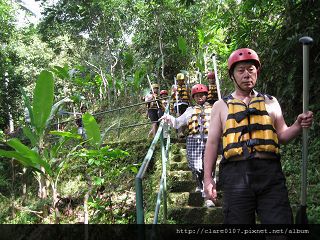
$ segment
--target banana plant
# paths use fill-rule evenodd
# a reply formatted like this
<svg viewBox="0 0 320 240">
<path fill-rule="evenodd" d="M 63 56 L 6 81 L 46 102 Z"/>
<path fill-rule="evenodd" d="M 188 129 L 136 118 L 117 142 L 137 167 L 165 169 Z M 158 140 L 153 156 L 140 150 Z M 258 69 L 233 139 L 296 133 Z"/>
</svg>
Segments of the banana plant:
<svg viewBox="0 0 320 240">
<path fill-rule="evenodd" d="M 67 97 L 54 104 L 54 84 L 53 75 L 50 71 L 43 70 L 37 79 L 35 88 L 33 94 L 33 99 L 32 104 L 23 89 L 21 89 L 25 105 L 28 110 L 30 120 L 30 124 L 29 124 L 23 128 L 23 133 L 31 141 L 31 146 L 27 146 L 18 139 L 14 138 L 7 141 L 6 144 L 12 148 L 12 150 L 0 150 L 0 156 L 15 159 L 26 168 L 29 168 L 36 173 L 39 185 L 39 197 L 46 200 L 48 193 L 47 191 L 50 184 L 53 190 L 53 197 L 55 203 L 56 199 L 56 186 L 54 183 L 53 178 L 56 174 L 56 173 L 50 164 L 51 163 L 49 150 L 44 147 L 44 140 L 49 126 L 60 105 L 70 101 Z M 46 215 L 45 210 L 43 215 Z"/>
<path fill-rule="evenodd" d="M 43 147 L 43 138 L 48 119 L 49 119 L 53 103 L 53 86 L 54 86 L 52 73 L 48 71 L 42 71 L 39 76 L 36 82 L 36 86 L 34 90 L 33 99 L 33 105 L 31 105 L 30 101 L 23 90 L 23 93 L 25 104 L 28 109 L 30 120 L 30 125 L 23 128 L 24 135 L 31 141 L 31 148 L 25 145 L 19 140 L 14 138 L 7 141 L 7 145 L 14 149 L 14 151 L 0 151 L 0 156 L 14 158 L 26 167 L 29 167 L 35 170 L 44 174 L 52 175 L 52 170 L 49 165 L 47 160 L 43 158 L 41 154 Z"/>
</svg>

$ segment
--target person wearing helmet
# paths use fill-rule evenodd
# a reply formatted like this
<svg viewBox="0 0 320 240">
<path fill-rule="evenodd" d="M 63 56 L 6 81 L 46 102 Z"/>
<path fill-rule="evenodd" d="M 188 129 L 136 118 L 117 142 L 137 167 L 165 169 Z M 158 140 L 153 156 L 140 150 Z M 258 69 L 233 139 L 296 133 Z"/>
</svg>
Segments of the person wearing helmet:
<svg viewBox="0 0 320 240">
<path fill-rule="evenodd" d="M 177 80 L 177 86 L 174 86 L 172 90 L 172 101 L 174 105 L 174 110 L 176 114 L 178 114 L 177 116 L 181 115 L 185 112 L 189 105 L 190 101 L 190 99 L 188 87 L 186 83 L 186 78 L 184 74 L 182 73 L 178 73 L 176 78 Z"/>
<path fill-rule="evenodd" d="M 166 90 L 161 90 L 160 92 L 161 104 L 163 112 L 164 112 L 168 102 L 168 91 Z"/>
<path fill-rule="evenodd" d="M 223 151 L 220 166 L 218 186 L 223 190 L 223 201 L 224 223 L 229 224 L 256 224 L 255 214 L 257 214 L 262 224 L 291 224 L 294 220 L 289 202 L 287 189 L 285 185 L 285 178 L 281 167 L 279 145 L 286 143 L 300 134 L 302 129 L 310 127 L 313 121 L 313 112 L 301 113 L 289 128 L 286 124 L 279 103 L 275 97 L 254 90 L 261 67 L 260 59 L 254 50 L 247 48 L 242 48 L 233 52 L 228 59 L 228 69 L 230 78 L 234 83 L 235 91 L 228 96 L 214 103 L 211 114 L 211 119 L 208 139 L 206 145 L 204 161 L 204 187 L 206 195 L 215 201 L 217 196 L 216 185 L 213 179 L 217 156 L 218 142 L 222 138 Z"/>
<path fill-rule="evenodd" d="M 189 106 L 190 102 L 190 98 L 188 85 L 186 83 L 186 76 L 182 73 L 178 73 L 176 77 L 176 85 L 173 85 L 171 99 L 172 99 L 173 109 L 176 115 L 177 116 L 181 116 L 186 110 Z M 184 138 L 184 133 L 186 129 L 185 127 L 182 127 L 177 130 L 179 139 L 180 138 Z"/>
<path fill-rule="evenodd" d="M 217 87 L 215 81 L 215 77 L 214 72 L 210 71 L 209 73 L 208 71 L 207 78 L 209 83 L 208 88 L 208 93 L 207 102 L 212 105 L 214 104 L 214 102 L 218 100 L 218 96 Z"/>
<path fill-rule="evenodd" d="M 188 165 L 196 179 L 197 183 L 196 192 L 203 192 L 203 156 L 205 144 L 207 139 L 210 120 L 211 105 L 206 102 L 207 98 L 208 92 L 207 86 L 201 84 L 197 84 L 192 87 L 191 92 L 192 97 L 195 101 L 195 105 L 188 107 L 184 113 L 180 116 L 176 118 L 170 115 L 166 114 L 161 118 L 167 123 L 173 127 L 177 129 L 183 126 L 187 126 L 188 131 L 188 135 L 186 140 Z M 208 207 L 213 207 L 214 203 L 210 200 L 205 197 L 205 205 Z"/>
<path fill-rule="evenodd" d="M 148 135 L 149 136 L 155 136 L 158 129 L 159 123 L 158 121 L 161 114 L 161 104 L 159 100 L 157 101 L 159 93 L 159 85 L 157 84 L 153 84 L 151 85 L 152 89 L 150 89 L 150 93 L 149 94 L 145 96 L 145 102 L 147 102 L 147 114 L 152 123 L 152 127 Z"/>
</svg>

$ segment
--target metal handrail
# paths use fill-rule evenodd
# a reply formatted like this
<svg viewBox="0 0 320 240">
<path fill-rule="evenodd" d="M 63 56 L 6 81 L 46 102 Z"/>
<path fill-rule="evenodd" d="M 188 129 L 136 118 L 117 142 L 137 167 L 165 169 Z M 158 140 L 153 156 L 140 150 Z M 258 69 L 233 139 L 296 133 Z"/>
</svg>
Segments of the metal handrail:
<svg viewBox="0 0 320 240">
<path fill-rule="evenodd" d="M 166 222 L 167 216 L 167 196 L 166 191 L 167 193 L 166 178 L 166 165 L 170 144 L 170 135 L 168 134 L 166 146 L 164 145 L 163 130 L 164 123 L 162 120 L 156 134 L 149 148 L 141 166 L 135 179 L 136 195 L 136 206 L 137 220 L 137 224 L 145 224 L 144 218 L 143 195 L 142 181 L 145 175 L 147 169 L 152 157 L 157 143 L 160 139 L 162 158 L 162 171 L 159 191 L 157 197 L 157 201 L 155 209 L 155 215 L 153 223 L 155 224 L 158 223 L 158 217 L 160 208 L 161 200 L 161 194 L 163 197 L 163 204 L 164 222 Z M 169 109 L 169 102 L 166 108 L 165 113 L 168 113 Z"/>
<path fill-rule="evenodd" d="M 123 107 L 118 108 L 105 111 L 94 113 L 93 112 L 92 116 L 96 116 L 104 114 L 113 112 L 122 110 L 128 108 L 137 106 L 146 104 L 157 101 L 167 99 L 169 99 L 169 97 L 165 98 L 157 98 L 157 100 L 152 100 L 139 103 L 125 106 Z M 73 118 L 63 121 L 55 123 L 54 123 L 51 125 L 56 125 L 65 123 L 70 122 L 75 120 L 77 118 Z"/>
<path fill-rule="evenodd" d="M 137 106 L 146 104 L 157 101 L 167 99 L 168 99 L 170 103 L 170 97 L 165 97 L 167 98 L 159 98 L 156 100 L 152 100 L 135 104 L 125 106 L 120 108 L 114 109 L 91 114 L 94 116 L 97 116 L 103 114 L 114 112 L 118 111 L 118 123 L 117 127 L 113 127 L 108 130 L 110 131 L 114 130 L 118 131 L 117 136 L 119 140 L 120 137 L 120 133 L 121 129 L 125 129 L 138 126 L 147 125 L 151 124 L 152 122 L 149 121 L 144 123 L 140 123 L 127 125 L 121 126 L 120 112 L 121 110 Z M 59 118 L 57 123 L 53 123 L 52 125 L 57 125 L 59 126 L 61 124 L 70 122 L 75 120 L 77 118 L 72 118 L 64 121 L 61 121 L 60 123 Z"/>
</svg>

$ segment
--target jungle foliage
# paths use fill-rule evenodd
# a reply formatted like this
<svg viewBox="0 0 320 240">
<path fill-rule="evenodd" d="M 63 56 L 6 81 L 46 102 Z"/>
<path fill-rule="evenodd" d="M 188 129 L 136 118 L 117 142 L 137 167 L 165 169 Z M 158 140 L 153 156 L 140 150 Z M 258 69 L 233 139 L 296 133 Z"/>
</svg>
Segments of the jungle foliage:
<svg viewBox="0 0 320 240">
<path fill-rule="evenodd" d="M 84 120 L 92 131 L 87 132 L 93 140 L 88 142 L 79 139 L 74 124 L 67 123 L 64 133 L 50 132 L 53 128 L 47 121 L 52 123 L 66 119 L 64 113 L 72 112 L 67 116 L 76 116 L 81 105 L 86 105 L 91 113 L 104 111 L 139 102 L 148 90 L 147 74 L 164 89 L 170 89 L 175 75 L 181 71 L 187 71 L 192 81 L 206 82 L 205 73 L 213 69 L 211 54 L 216 53 L 222 96 L 230 93 L 234 87 L 227 74 L 227 58 L 233 50 L 242 47 L 250 47 L 257 51 L 263 63 L 256 90 L 276 96 L 281 105 L 287 124 L 291 125 L 302 110 L 302 48 L 298 38 L 308 35 L 315 40 L 310 49 L 310 108 L 315 114 L 314 124 L 309 132 L 310 137 L 309 176 L 310 193 L 308 200 L 310 215 L 314 222 L 319 221 L 320 210 L 316 203 L 320 200 L 320 191 L 316 183 L 320 180 L 318 170 L 319 162 L 320 100 L 316 97 L 320 87 L 316 80 L 320 78 L 320 39 L 319 34 L 320 0 L 222 0 L 195 1 L 187 0 L 136 0 L 60 0 L 53 4 L 47 0 L 41 0 L 43 17 L 38 24 L 31 24 L 21 27 L 16 24 L 18 9 L 29 11 L 18 1 L 0 0 L 0 80 L 0 128 L 1 138 L 6 144 L 1 145 L 3 154 L 20 161 L 21 166 L 14 160 L 0 159 L 0 202 L 9 209 L 0 213 L 0 221 L 15 223 L 48 222 L 75 222 L 80 221 L 76 214 L 83 211 L 88 213 L 86 221 L 123 223 L 123 216 L 127 216 L 126 223 L 134 221 L 133 205 L 126 205 L 126 201 L 132 198 L 132 179 L 147 146 L 143 145 L 138 150 L 128 143 L 119 148 L 110 147 L 110 138 L 101 145 L 103 137 L 98 131 L 107 130 L 114 121 L 107 115 L 94 116 L 85 114 Z M 283 148 L 283 163 L 292 202 L 298 204 L 299 200 L 300 150 L 301 140 L 297 139 Z M 143 139 L 146 129 L 135 131 L 131 139 L 124 135 L 122 140 L 129 141 Z M 41 186 L 51 186 L 48 199 L 39 193 Z M 31 117 L 31 126 L 26 123 L 24 113 L 26 109 L 38 117 Z M 49 88 L 40 90 L 40 79 L 52 79 L 43 81 L 44 86 L 51 83 Z M 123 185 L 112 182 L 123 177 L 127 179 Z M 115 202 L 117 191 L 123 193 L 122 197 Z M 138 118 L 126 113 L 126 117 L 133 121 Z M 142 116 L 145 109 L 137 109 L 138 114 Z M 106 183 L 110 183 L 107 187 L 109 194 L 105 193 Z M 114 212 L 114 203 L 119 207 Z"/>
</svg>

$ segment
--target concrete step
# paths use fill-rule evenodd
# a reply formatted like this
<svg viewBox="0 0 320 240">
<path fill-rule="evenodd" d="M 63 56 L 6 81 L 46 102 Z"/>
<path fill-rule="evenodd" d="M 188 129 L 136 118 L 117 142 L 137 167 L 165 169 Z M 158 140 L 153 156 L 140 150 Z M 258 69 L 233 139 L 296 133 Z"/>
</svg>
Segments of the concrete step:
<svg viewBox="0 0 320 240">
<path fill-rule="evenodd" d="M 223 214 L 222 207 L 215 207 L 211 208 L 201 207 L 178 207 L 174 208 L 169 208 L 168 211 L 168 219 L 172 219 L 173 220 L 178 224 L 219 224 L 223 223 Z"/>
</svg>

